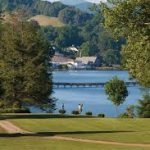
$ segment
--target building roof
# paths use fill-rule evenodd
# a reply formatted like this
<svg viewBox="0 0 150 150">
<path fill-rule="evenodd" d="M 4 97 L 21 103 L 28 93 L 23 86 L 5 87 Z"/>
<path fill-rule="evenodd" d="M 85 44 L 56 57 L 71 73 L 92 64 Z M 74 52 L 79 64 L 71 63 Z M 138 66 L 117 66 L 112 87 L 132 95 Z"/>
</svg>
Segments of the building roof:
<svg viewBox="0 0 150 150">
<path fill-rule="evenodd" d="M 72 63 L 70 64 L 74 63 L 74 60 L 69 58 L 62 55 L 54 55 L 52 59 L 52 63 L 63 64 L 67 64 Z"/>
<path fill-rule="evenodd" d="M 67 50 L 72 51 L 78 52 L 79 51 L 76 47 L 72 46 L 70 47 L 68 47 Z"/>
<path fill-rule="evenodd" d="M 96 59 L 96 57 L 94 56 L 90 57 L 77 57 L 75 61 L 78 62 L 82 62 L 84 64 L 89 64 L 87 63 L 91 62 L 95 63 Z"/>
</svg>

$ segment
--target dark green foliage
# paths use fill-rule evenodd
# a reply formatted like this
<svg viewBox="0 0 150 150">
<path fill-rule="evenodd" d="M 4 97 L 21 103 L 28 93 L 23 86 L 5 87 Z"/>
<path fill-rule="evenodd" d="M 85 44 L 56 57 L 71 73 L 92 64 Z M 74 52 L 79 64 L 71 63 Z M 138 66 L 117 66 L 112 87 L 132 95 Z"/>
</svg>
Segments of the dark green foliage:
<svg viewBox="0 0 150 150">
<path fill-rule="evenodd" d="M 105 5 L 104 8 L 105 27 L 112 33 L 117 37 L 121 37 L 121 36 L 125 37 L 127 42 L 126 43 L 122 50 L 122 55 L 124 59 L 124 63 L 126 68 L 128 69 L 130 73 L 141 85 L 149 88 L 150 86 L 150 44 L 150 40 L 149 36 L 150 30 L 149 25 L 150 27 L 150 21 L 149 12 L 150 4 L 149 0 L 118 0 L 116 1 L 110 0 L 108 1 L 113 1 L 113 7 L 109 7 Z"/>
<path fill-rule="evenodd" d="M 105 117 L 105 114 L 98 114 L 98 117 L 103 118 Z"/>
<path fill-rule="evenodd" d="M 86 112 L 85 114 L 88 116 L 92 116 L 92 112 Z"/>
<path fill-rule="evenodd" d="M 128 114 L 127 113 L 123 113 L 119 115 L 118 118 L 130 118 Z"/>
<path fill-rule="evenodd" d="M 103 64 L 107 66 L 115 64 L 120 64 L 120 52 L 121 46 L 124 42 L 121 37 L 117 42 L 111 34 L 104 29 L 102 25 L 103 20 L 103 16 L 100 8 L 95 6 L 94 9 L 95 12 L 93 14 L 89 14 L 81 11 L 71 6 L 67 6 L 59 2 L 51 3 L 46 1 L 34 0 L 10 0 L 12 1 L 6 0 L 0 0 L 0 3 L 2 10 L 13 12 L 17 11 L 20 16 L 28 20 L 31 16 L 40 15 L 38 14 L 57 17 L 61 20 L 67 24 L 67 26 L 59 28 L 49 27 L 42 28 L 42 30 L 50 42 L 53 46 L 57 47 L 58 50 L 64 54 L 69 55 L 69 57 L 74 58 L 77 56 L 94 56 L 101 55 L 100 66 Z M 70 54 L 65 51 L 66 47 L 72 46 L 72 45 L 76 46 L 80 51 L 79 55 Z"/>
<path fill-rule="evenodd" d="M 0 46 L 0 74 L 1 84 L 4 91 L 0 98 L 0 107 L 5 109 L 6 108 L 23 108 L 27 106 L 32 106 L 37 107 L 48 111 L 52 109 L 50 108 L 54 108 L 54 100 L 50 97 L 52 92 L 52 85 L 51 76 L 47 74 L 48 68 L 48 62 L 51 56 L 49 56 L 51 50 L 49 49 L 50 45 L 49 44 L 39 31 L 40 27 L 31 23 L 17 21 L 17 17 L 12 24 L 4 24 Z"/>
<path fill-rule="evenodd" d="M 30 110 L 27 108 L 8 108 L 4 109 L 0 109 L 0 113 L 30 113 Z"/>
<path fill-rule="evenodd" d="M 80 31 L 79 27 L 71 25 L 70 26 L 66 26 L 62 28 L 58 29 L 58 34 L 59 32 L 57 39 L 56 37 L 55 43 L 57 47 L 63 47 L 63 48 L 74 45 L 76 46 L 80 46 L 82 42 L 82 38 L 79 33 L 80 33 Z"/>
<path fill-rule="evenodd" d="M 57 28 L 55 28 L 51 26 L 46 26 L 48 27 L 41 27 L 41 30 L 45 36 L 51 43 L 53 46 L 55 43 L 55 39 L 56 39 L 58 35 L 58 31 Z"/>
<path fill-rule="evenodd" d="M 80 114 L 78 110 L 73 110 L 72 113 L 74 115 L 79 115 Z"/>
<path fill-rule="evenodd" d="M 36 10 L 38 14 L 41 14 L 49 16 L 58 17 L 60 11 L 67 7 L 69 7 L 59 2 L 50 3 L 50 2 L 43 1 L 39 1 L 37 2 L 36 2 L 34 7 L 36 7 L 34 9 Z"/>
<path fill-rule="evenodd" d="M 65 114 L 66 112 L 66 110 L 62 109 L 60 109 L 59 112 L 61 114 Z"/>
<path fill-rule="evenodd" d="M 67 24 L 70 24 L 81 25 L 87 21 L 87 20 L 91 19 L 92 15 L 89 14 L 81 11 L 77 9 L 74 7 L 68 7 L 60 11 L 59 15 L 59 19 L 63 22 Z"/>
<path fill-rule="evenodd" d="M 58 66 L 58 69 L 61 70 L 68 70 L 69 69 L 67 65 L 63 64 L 62 64 Z"/>
<path fill-rule="evenodd" d="M 51 3 L 46 1 L 36 0 L 0 0 L 0 7 L 2 10 L 3 11 L 15 11 L 22 10 L 24 11 L 24 15 L 25 15 L 29 18 L 31 16 L 37 15 L 40 14 L 50 16 L 54 16 L 54 17 L 58 16 L 60 10 L 61 10 L 67 7 L 67 6 L 59 2 Z"/>
<path fill-rule="evenodd" d="M 116 77 L 115 77 L 107 83 L 104 88 L 105 88 L 105 91 L 108 96 L 108 100 L 112 101 L 114 105 L 118 106 L 124 102 L 126 97 L 128 96 L 128 91 L 124 81 L 122 80 L 120 80 Z"/>
<path fill-rule="evenodd" d="M 2 85 L 2 81 L 0 79 L 0 99 L 3 94 L 4 92 Z"/>
<path fill-rule="evenodd" d="M 135 106 L 133 105 L 131 105 L 127 107 L 126 110 L 126 114 L 127 114 L 129 118 L 134 118 L 135 116 Z"/>
<path fill-rule="evenodd" d="M 104 29 L 102 24 L 103 22 L 103 18 L 101 10 L 101 8 L 96 8 L 96 10 L 94 16 L 86 22 L 84 26 L 83 25 L 81 34 L 84 40 L 80 48 L 82 56 L 91 56 L 96 55 L 100 53 L 100 54 L 104 60 L 103 59 L 103 64 L 106 64 L 107 66 L 106 60 L 105 62 L 106 58 L 105 55 L 109 49 L 111 49 L 113 53 L 114 58 L 115 58 L 112 64 L 120 64 L 120 55 L 121 45 L 125 42 L 124 39 L 120 38 L 119 40 L 115 40 L 113 36 L 108 32 Z"/>
<path fill-rule="evenodd" d="M 120 62 L 120 55 L 119 51 L 113 50 L 114 49 L 109 49 L 105 51 L 104 51 L 102 55 L 103 57 L 103 63 L 107 65 L 108 66 L 110 66 L 114 64 L 119 64 Z"/>
<path fill-rule="evenodd" d="M 126 108 L 126 112 L 123 113 L 118 116 L 118 118 L 134 118 L 135 116 L 135 106 L 133 105 L 131 105 Z"/>
<path fill-rule="evenodd" d="M 139 100 L 139 105 L 137 106 L 137 110 L 139 117 L 144 118 L 150 118 L 150 95 L 146 94 L 148 95 L 144 95 L 142 100 Z"/>
</svg>

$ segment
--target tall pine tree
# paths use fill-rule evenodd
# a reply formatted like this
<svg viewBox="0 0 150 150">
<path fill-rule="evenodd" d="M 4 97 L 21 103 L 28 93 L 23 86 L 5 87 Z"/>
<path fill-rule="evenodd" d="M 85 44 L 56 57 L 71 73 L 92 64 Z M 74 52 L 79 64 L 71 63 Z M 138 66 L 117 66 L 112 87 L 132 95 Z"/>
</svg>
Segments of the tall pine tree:
<svg viewBox="0 0 150 150">
<path fill-rule="evenodd" d="M 12 22 L 4 25 L 0 44 L 0 72 L 1 86 L 4 92 L 0 97 L 0 108 L 22 108 L 28 106 L 32 106 L 41 108 L 48 111 L 54 108 L 54 102 L 51 97 L 52 91 L 52 82 L 51 77 L 48 73 L 48 67 L 49 69 L 48 63 L 50 59 L 51 49 L 50 51 L 50 46 L 46 39 L 41 34 L 39 29 L 40 27 L 36 24 L 31 23 L 33 22 L 25 22 L 21 21 L 15 17 Z"/>
</svg>

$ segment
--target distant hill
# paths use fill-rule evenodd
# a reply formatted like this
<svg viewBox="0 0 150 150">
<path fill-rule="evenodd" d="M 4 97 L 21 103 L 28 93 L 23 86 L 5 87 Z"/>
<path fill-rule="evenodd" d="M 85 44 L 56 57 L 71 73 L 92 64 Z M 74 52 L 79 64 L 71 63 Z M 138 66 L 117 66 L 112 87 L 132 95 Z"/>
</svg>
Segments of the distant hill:
<svg viewBox="0 0 150 150">
<path fill-rule="evenodd" d="M 65 25 L 60 21 L 59 20 L 57 17 L 50 17 L 42 15 L 38 15 L 36 16 L 35 16 L 29 19 L 30 20 L 34 20 L 38 22 L 40 24 L 38 25 L 45 26 L 49 26 L 50 25 L 54 27 L 61 27 Z"/>
<path fill-rule="evenodd" d="M 62 2 L 64 4 L 73 6 L 84 3 L 87 1 L 85 0 L 60 0 L 60 2 Z"/>
<path fill-rule="evenodd" d="M 29 17 L 41 14 L 44 15 L 50 16 L 57 17 L 60 11 L 65 8 L 70 6 L 65 5 L 60 2 L 51 3 L 47 1 L 37 0 L 0 0 L 0 9 L 1 11 L 5 11 L 14 12 L 20 10 L 24 11 L 25 15 L 28 17 Z"/>
<path fill-rule="evenodd" d="M 93 5 L 94 4 L 89 2 L 86 2 L 82 3 L 75 5 L 75 7 L 83 11 L 91 13 L 90 9 Z"/>
<path fill-rule="evenodd" d="M 20 17 L 24 19 L 29 20 L 30 18 L 38 15 L 39 16 L 34 19 L 38 19 L 37 22 L 42 25 L 44 26 L 51 25 L 51 24 L 54 26 L 61 26 L 63 25 L 62 22 L 66 24 L 72 23 L 74 25 L 81 25 L 86 22 L 86 21 L 92 17 L 89 13 L 81 11 L 75 7 L 74 6 L 70 6 L 63 4 L 60 2 L 56 2 L 52 3 L 47 1 L 37 0 L 0 0 L 0 12 L 1 10 L 4 14 L 6 12 L 13 13 L 17 14 Z M 84 1 L 82 0 L 75 0 L 78 2 Z M 48 17 L 57 17 L 55 18 L 48 18 Z M 61 22 L 58 21 L 58 17 Z M 45 16 L 49 16 L 47 17 L 43 17 Z M 72 0 L 68 0 L 70 1 Z"/>
</svg>

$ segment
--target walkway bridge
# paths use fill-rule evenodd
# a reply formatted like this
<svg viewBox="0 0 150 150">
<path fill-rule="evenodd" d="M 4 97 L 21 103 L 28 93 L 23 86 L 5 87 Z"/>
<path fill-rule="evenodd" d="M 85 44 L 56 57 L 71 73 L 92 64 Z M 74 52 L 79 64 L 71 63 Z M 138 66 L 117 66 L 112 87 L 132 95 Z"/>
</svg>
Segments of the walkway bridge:
<svg viewBox="0 0 150 150">
<path fill-rule="evenodd" d="M 82 87 L 87 88 L 91 87 L 90 88 L 94 87 L 92 88 L 99 87 L 104 87 L 104 85 L 108 82 L 103 83 L 105 82 L 92 83 L 88 82 L 89 83 L 77 83 L 63 82 L 54 82 L 53 85 L 54 88 L 65 88 L 69 87 L 70 88 L 75 88 L 73 87 L 77 88 L 81 87 L 84 88 Z M 139 86 L 138 85 L 138 83 L 136 82 L 125 82 L 127 87 Z"/>
</svg>

